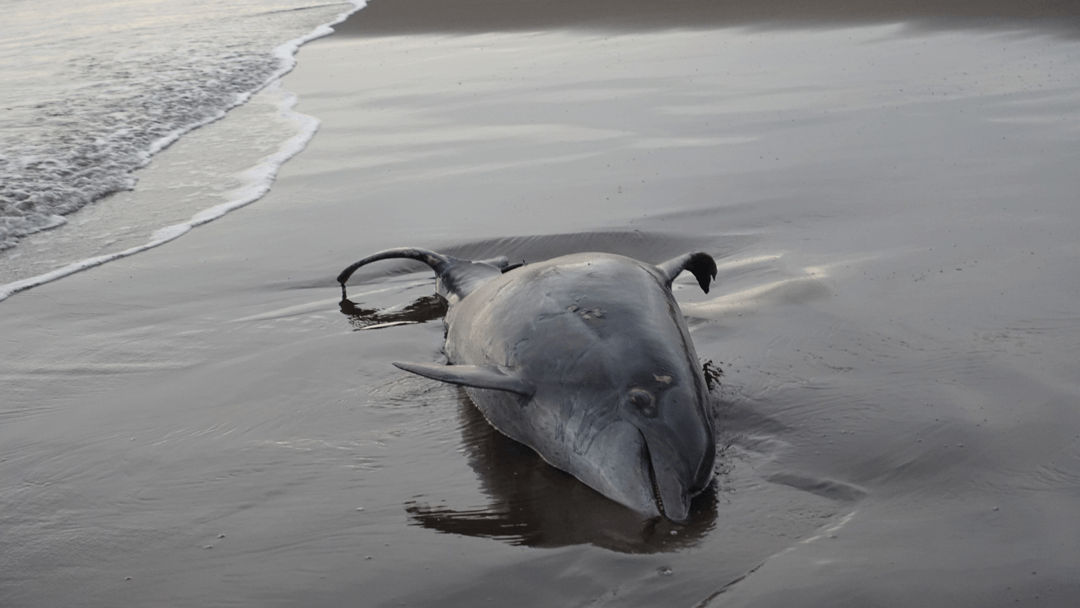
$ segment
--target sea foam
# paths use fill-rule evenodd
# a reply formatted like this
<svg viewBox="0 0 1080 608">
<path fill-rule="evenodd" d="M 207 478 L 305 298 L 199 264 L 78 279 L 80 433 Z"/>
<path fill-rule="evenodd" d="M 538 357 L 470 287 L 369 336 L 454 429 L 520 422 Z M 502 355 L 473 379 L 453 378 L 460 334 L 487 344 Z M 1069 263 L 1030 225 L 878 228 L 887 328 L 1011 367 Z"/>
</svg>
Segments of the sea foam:
<svg viewBox="0 0 1080 608">
<path fill-rule="evenodd" d="M 190 131 L 223 118 L 229 110 L 247 102 L 256 93 L 269 87 L 280 87 L 280 79 L 296 66 L 295 54 L 303 44 L 332 33 L 333 28 L 365 5 L 364 0 L 353 0 L 335 18 L 260 55 L 254 52 L 220 57 L 199 67 L 196 73 L 145 75 L 154 71 L 143 59 L 133 60 L 147 70 L 133 85 L 113 77 L 101 86 L 113 92 L 96 108 L 91 100 L 71 96 L 38 105 L 39 113 L 52 118 L 36 121 L 45 125 L 20 143 L 13 154 L 0 154 L 0 250 L 14 246 L 19 237 L 65 224 L 64 216 L 112 192 L 135 187 L 132 171 L 146 165 L 153 156 Z M 243 185 L 228 193 L 227 201 L 195 213 L 189 220 L 157 229 L 145 243 L 118 251 L 81 259 L 44 273 L 0 285 L 0 301 L 20 291 L 167 243 L 195 228 L 259 199 L 268 192 L 282 164 L 305 147 L 319 127 L 317 119 L 295 112 L 296 97 L 281 90 L 277 110 L 296 130 L 277 150 L 240 175 Z M 75 134 L 63 133 L 64 121 L 74 125 Z M 202 87 L 186 87 L 191 79 L 203 79 Z M 68 61 L 77 64 L 88 61 L 82 57 Z M 34 116 L 23 107 L 22 116 Z M 88 138 L 88 142 L 73 141 L 79 137 Z"/>
</svg>

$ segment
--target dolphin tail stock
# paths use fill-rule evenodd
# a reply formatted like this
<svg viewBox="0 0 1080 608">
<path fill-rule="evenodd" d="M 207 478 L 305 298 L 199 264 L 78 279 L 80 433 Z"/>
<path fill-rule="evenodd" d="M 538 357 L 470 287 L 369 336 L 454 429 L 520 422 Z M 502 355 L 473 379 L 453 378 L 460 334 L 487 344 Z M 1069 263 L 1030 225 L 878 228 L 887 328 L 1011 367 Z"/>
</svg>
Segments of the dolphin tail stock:
<svg viewBox="0 0 1080 608">
<path fill-rule="evenodd" d="M 513 268 L 504 257 L 481 261 L 474 261 L 457 258 L 426 249 L 414 247 L 404 247 L 384 250 L 368 256 L 348 266 L 338 275 L 337 280 L 342 287 L 342 299 L 347 299 L 345 284 L 355 271 L 365 265 L 382 260 L 403 258 L 416 260 L 427 264 L 435 273 L 438 279 L 437 292 L 451 301 L 462 298 L 484 280 Z"/>
<path fill-rule="evenodd" d="M 393 365 L 405 371 L 443 382 L 469 387 L 504 391 L 518 394 L 527 397 L 531 397 L 534 391 L 533 387 L 513 373 L 508 373 L 495 368 L 466 365 L 443 365 L 402 362 L 393 362 Z"/>
<path fill-rule="evenodd" d="M 705 293 L 709 293 L 710 281 L 715 279 L 717 272 L 717 267 L 715 261 L 709 254 L 702 252 L 694 252 L 685 254 L 662 263 L 656 266 L 667 286 L 670 290 L 673 280 L 684 270 L 689 270 L 695 277 L 699 285 Z"/>
</svg>

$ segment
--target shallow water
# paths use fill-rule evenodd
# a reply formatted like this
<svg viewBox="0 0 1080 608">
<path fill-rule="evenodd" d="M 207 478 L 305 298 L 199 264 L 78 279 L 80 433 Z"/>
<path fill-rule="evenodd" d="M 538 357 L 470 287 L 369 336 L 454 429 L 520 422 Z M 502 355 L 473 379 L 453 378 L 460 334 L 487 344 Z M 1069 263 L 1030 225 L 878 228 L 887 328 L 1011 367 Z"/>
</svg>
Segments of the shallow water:
<svg viewBox="0 0 1080 608">
<path fill-rule="evenodd" d="M 1036 31 L 915 33 L 901 26 L 784 31 L 569 32 L 324 40 L 303 51 L 300 69 L 286 81 L 324 128 L 260 204 L 193 232 L 169 246 L 9 298 L 3 305 L 0 526 L 0 598 L 20 607 L 74 604 L 472 606 L 1072 605 L 1079 596 L 1080 418 L 1077 251 L 1078 44 Z M 656 262 L 690 249 L 713 252 L 720 266 L 717 287 L 704 296 L 688 276 L 675 285 L 700 355 L 724 370 L 716 400 L 723 421 L 717 483 L 698 502 L 688 527 L 642 522 L 490 431 L 456 390 L 397 371 L 392 360 L 439 361 L 443 329 L 439 320 L 367 330 L 339 309 L 335 273 L 377 248 L 425 244 L 457 255 L 535 260 L 580 250 L 614 251 Z M 355 275 L 349 293 L 359 307 L 395 311 L 432 293 L 432 277 L 389 262 Z"/>
<path fill-rule="evenodd" d="M 293 56 L 302 43 L 332 32 L 328 24 L 340 22 L 363 3 L 256 2 L 233 0 L 226 2 L 135 0 L 103 4 L 16 0 L 7 8 L 0 29 L 0 112 L 0 300 L 11 293 L 167 242 L 193 226 L 251 202 L 268 189 L 278 168 L 308 142 L 318 122 L 291 112 L 293 98 L 275 85 L 295 64 Z M 191 131 L 219 119 L 267 86 L 272 87 L 237 114 L 250 118 L 230 121 L 240 131 L 214 141 L 195 136 L 183 143 L 202 150 L 171 171 L 172 181 L 152 180 L 155 196 L 129 194 L 152 157 Z M 104 209 L 91 205 L 111 194 Z M 64 226 L 59 236 L 44 232 Z M 37 234 L 15 251 L 16 243 Z M 69 217 L 89 205 L 87 212 Z"/>
</svg>

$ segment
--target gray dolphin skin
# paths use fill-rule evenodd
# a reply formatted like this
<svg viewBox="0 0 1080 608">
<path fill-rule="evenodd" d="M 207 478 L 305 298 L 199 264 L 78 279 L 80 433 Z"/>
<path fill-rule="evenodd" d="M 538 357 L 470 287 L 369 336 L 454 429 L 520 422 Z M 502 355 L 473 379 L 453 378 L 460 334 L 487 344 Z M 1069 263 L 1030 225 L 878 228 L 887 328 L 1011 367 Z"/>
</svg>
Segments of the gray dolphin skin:
<svg viewBox="0 0 1080 608">
<path fill-rule="evenodd" d="M 445 352 L 449 365 L 394 362 L 400 369 L 462 387 L 493 428 L 536 451 L 546 462 L 568 473 L 605 496 L 648 517 L 664 516 L 677 523 L 688 520 L 691 498 L 705 489 L 712 479 L 715 454 L 715 431 L 706 383 L 685 322 L 671 290 L 672 281 L 684 270 L 691 271 L 706 294 L 717 268 L 711 255 L 692 252 L 658 265 L 608 253 L 578 253 L 526 265 L 509 265 L 505 258 L 482 261 L 464 260 L 415 247 L 378 252 L 347 267 L 338 278 L 345 299 L 345 283 L 357 268 L 378 260 L 405 258 L 423 261 L 436 272 L 436 292 L 447 300 Z"/>
</svg>

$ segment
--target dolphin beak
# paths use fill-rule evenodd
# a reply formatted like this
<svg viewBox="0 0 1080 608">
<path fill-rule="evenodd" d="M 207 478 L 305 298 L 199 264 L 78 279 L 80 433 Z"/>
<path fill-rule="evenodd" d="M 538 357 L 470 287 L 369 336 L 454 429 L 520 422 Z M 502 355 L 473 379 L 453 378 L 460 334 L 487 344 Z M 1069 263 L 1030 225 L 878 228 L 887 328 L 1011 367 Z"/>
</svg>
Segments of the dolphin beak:
<svg viewBox="0 0 1080 608">
<path fill-rule="evenodd" d="M 645 464 L 647 468 L 653 497 L 659 514 L 676 523 L 685 523 L 689 518 L 690 503 L 692 497 L 676 467 L 671 466 L 670 455 L 665 454 L 666 450 L 662 448 L 655 450 L 651 449 L 646 437 L 642 434 L 642 441 Z"/>
<path fill-rule="evenodd" d="M 664 517 L 676 523 L 684 523 L 689 519 L 691 499 L 707 485 L 712 465 L 712 451 L 706 454 L 707 467 L 700 462 L 698 457 L 680 453 L 676 440 L 638 428 L 628 422 L 622 421 L 607 427 L 590 441 L 587 450 L 588 457 L 573 461 L 564 469 L 600 493 L 648 518 Z"/>
</svg>

